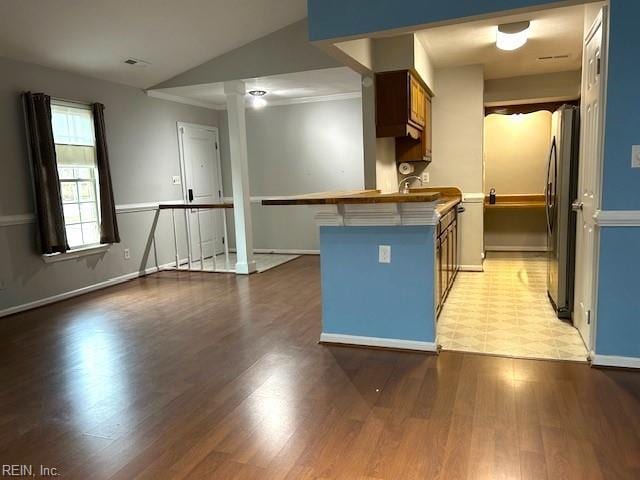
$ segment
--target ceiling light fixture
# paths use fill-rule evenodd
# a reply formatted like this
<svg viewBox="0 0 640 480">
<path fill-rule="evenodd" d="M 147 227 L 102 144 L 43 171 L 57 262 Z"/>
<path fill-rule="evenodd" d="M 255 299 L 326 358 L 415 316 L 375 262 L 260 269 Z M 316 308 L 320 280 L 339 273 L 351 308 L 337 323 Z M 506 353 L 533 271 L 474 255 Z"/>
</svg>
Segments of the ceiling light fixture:
<svg viewBox="0 0 640 480">
<path fill-rule="evenodd" d="M 262 90 L 252 90 L 248 92 L 252 97 L 252 105 L 254 109 L 259 109 L 264 107 L 267 105 L 267 101 L 263 98 L 267 93 L 266 91 Z"/>
<path fill-rule="evenodd" d="M 497 29 L 496 41 L 496 45 L 498 49 L 509 51 L 515 50 L 523 46 L 527 42 L 530 25 L 530 21 L 519 22 L 499 25 Z"/>
</svg>

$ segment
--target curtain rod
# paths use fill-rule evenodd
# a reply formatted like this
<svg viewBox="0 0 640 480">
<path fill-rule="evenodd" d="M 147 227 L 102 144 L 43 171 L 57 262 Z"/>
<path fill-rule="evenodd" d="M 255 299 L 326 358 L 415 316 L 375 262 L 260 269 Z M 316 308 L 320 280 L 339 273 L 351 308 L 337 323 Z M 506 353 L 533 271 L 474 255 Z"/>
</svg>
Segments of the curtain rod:
<svg viewBox="0 0 640 480">
<path fill-rule="evenodd" d="M 67 99 L 59 97 L 51 96 L 51 99 L 54 100 L 68 103 L 72 103 L 85 106 L 92 107 L 93 103 L 89 102 L 74 100 Z"/>
</svg>

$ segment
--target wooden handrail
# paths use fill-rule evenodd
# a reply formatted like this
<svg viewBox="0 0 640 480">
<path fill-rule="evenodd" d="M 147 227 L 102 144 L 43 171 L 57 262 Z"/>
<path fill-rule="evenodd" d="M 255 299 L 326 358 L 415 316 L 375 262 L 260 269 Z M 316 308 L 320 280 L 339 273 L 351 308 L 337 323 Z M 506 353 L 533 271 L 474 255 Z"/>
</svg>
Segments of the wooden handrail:
<svg viewBox="0 0 640 480">
<path fill-rule="evenodd" d="M 191 204 L 160 204 L 159 207 L 160 210 L 167 209 L 222 209 L 233 208 L 233 203 L 220 203 L 198 204 L 193 203 Z"/>
</svg>

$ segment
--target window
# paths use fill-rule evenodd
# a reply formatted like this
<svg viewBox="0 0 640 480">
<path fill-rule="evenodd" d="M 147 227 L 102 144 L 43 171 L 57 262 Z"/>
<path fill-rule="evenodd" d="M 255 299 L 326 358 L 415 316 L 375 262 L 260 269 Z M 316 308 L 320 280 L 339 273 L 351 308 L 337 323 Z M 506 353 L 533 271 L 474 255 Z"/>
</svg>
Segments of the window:
<svg viewBox="0 0 640 480">
<path fill-rule="evenodd" d="M 101 242 L 99 230 L 100 220 L 98 177 L 96 158 L 93 115 L 89 107 L 58 101 L 52 101 L 52 124 L 58 171 L 61 187 L 64 220 L 67 239 L 70 248 L 74 249 L 97 245 Z"/>
</svg>

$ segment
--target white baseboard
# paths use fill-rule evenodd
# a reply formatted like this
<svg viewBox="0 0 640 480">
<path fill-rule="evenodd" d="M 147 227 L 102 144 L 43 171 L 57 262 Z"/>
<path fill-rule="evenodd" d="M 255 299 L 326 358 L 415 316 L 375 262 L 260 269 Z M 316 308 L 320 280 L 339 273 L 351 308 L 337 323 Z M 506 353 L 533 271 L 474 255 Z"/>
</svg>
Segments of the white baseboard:
<svg viewBox="0 0 640 480">
<path fill-rule="evenodd" d="M 547 252 L 548 248 L 545 246 L 485 246 L 485 251 L 510 252 Z"/>
<path fill-rule="evenodd" d="M 470 272 L 483 272 L 484 270 L 482 265 L 459 265 L 459 271 Z"/>
<path fill-rule="evenodd" d="M 254 249 L 254 253 L 288 254 L 295 255 L 319 255 L 321 250 L 290 249 Z"/>
<path fill-rule="evenodd" d="M 254 253 L 267 254 L 279 254 L 302 255 L 319 255 L 321 250 L 317 250 L 295 249 L 278 249 L 258 248 L 254 248 Z M 229 251 L 235 253 L 237 249 L 230 249 Z"/>
<path fill-rule="evenodd" d="M 349 345 L 367 346 L 385 348 L 422 351 L 427 352 L 437 352 L 437 346 L 435 342 L 428 342 L 408 340 L 361 336 L 357 336 L 328 333 L 321 333 L 320 340 L 321 343 L 331 343 Z"/>
<path fill-rule="evenodd" d="M 154 267 L 147 268 L 144 272 L 134 272 L 113 278 L 102 282 L 52 296 L 8 308 L 0 311 L 0 318 L 10 315 L 33 309 L 50 304 L 75 297 L 84 294 L 112 286 L 146 275 L 157 272 L 158 268 Z M 159 269 L 174 265 L 175 261 L 159 266 Z"/>
<path fill-rule="evenodd" d="M 592 352 L 591 357 L 591 362 L 593 366 L 609 367 L 628 368 L 640 369 L 640 358 L 634 357 L 613 356 L 596 354 Z"/>
</svg>

